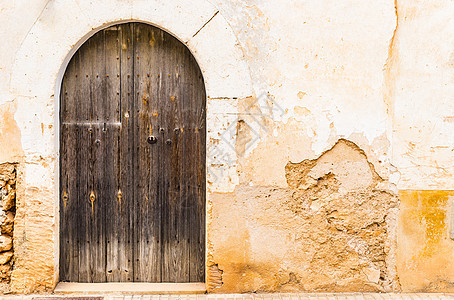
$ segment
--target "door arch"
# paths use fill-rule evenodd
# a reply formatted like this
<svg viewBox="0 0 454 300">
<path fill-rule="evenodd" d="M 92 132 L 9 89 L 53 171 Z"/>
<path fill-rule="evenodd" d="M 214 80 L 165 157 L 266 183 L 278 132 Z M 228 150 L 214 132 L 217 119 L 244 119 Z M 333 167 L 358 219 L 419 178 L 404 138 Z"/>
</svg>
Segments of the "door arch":
<svg viewBox="0 0 454 300">
<path fill-rule="evenodd" d="M 205 280 L 205 182 L 206 98 L 204 83 L 201 72 L 194 58 L 186 46 L 165 31 L 147 24 L 131 22 L 117 25 L 101 30 L 84 43 L 74 55 L 69 63 L 63 78 L 60 99 L 60 280 L 78 282 L 200 282 Z"/>
</svg>

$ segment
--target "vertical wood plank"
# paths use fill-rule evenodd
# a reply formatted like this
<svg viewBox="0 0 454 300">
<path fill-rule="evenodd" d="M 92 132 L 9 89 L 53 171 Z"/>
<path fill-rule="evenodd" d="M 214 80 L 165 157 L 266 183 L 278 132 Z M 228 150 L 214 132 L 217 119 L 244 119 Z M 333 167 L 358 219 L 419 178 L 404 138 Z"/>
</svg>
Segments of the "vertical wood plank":
<svg viewBox="0 0 454 300">
<path fill-rule="evenodd" d="M 74 100 L 78 98 L 78 83 L 75 79 L 76 71 L 76 65 L 78 62 L 78 55 L 75 55 L 68 65 L 61 91 L 61 97 L 62 101 L 60 119 L 60 130 L 61 134 L 60 147 L 60 211 L 61 215 L 60 220 L 60 243 L 61 247 L 60 254 L 60 281 L 78 281 L 78 259 L 77 228 L 76 224 L 77 218 L 76 214 L 78 206 L 78 187 L 73 178 L 77 177 L 75 171 L 77 166 L 76 161 L 77 137 L 75 127 L 70 125 L 70 121 L 74 121 L 77 110 Z"/>
<path fill-rule="evenodd" d="M 158 193 L 163 190 L 157 181 L 158 177 L 159 151 L 162 141 L 158 126 L 154 120 L 156 111 L 155 102 L 155 91 L 157 87 L 153 83 L 159 78 L 153 73 L 157 59 L 154 55 L 153 44 L 156 38 L 146 24 L 134 23 L 134 88 L 135 102 L 137 106 L 136 138 L 135 143 L 137 147 L 136 159 L 137 167 L 137 196 L 136 200 L 137 206 L 137 224 L 135 234 L 135 281 L 161 282 L 161 276 L 160 244 L 161 240 L 161 211 Z M 158 138 L 157 144 L 149 144 L 146 139 L 150 136 L 154 136 Z"/>
<path fill-rule="evenodd" d="M 189 281 L 199 281 L 198 275 L 199 269 L 199 252 L 198 243 L 200 231 L 200 226 L 198 221 L 200 217 L 199 214 L 198 196 L 196 192 L 198 181 L 199 154 L 197 151 L 198 147 L 198 143 L 200 143 L 200 133 L 197 122 L 200 112 L 196 110 L 198 97 L 197 99 L 198 93 L 193 88 L 189 88 L 187 92 L 190 96 L 190 100 L 187 104 L 191 112 L 188 123 L 190 135 L 193 141 L 190 145 L 189 150 L 194 159 L 187 163 L 187 167 L 190 171 L 192 175 L 187 175 L 189 180 L 188 185 L 189 190 L 188 201 L 190 201 L 189 211 L 191 216 L 189 225 L 190 229 L 190 249 L 189 266 L 190 272 L 189 277 Z M 198 79 L 198 74 L 197 70 L 191 69 L 188 72 L 191 79 L 191 82 L 189 86 L 194 86 Z"/>
<path fill-rule="evenodd" d="M 135 164 L 134 159 L 135 155 L 134 134 L 135 129 L 134 125 L 135 121 L 134 88 L 133 80 L 134 67 L 133 58 L 134 54 L 133 43 L 133 23 L 119 25 L 121 34 L 120 71 L 121 86 L 120 90 L 121 100 L 121 123 L 119 149 L 119 158 L 120 180 L 119 185 L 122 193 L 121 208 L 121 212 L 122 218 L 119 239 L 119 247 L 123 248 L 119 254 L 120 276 L 120 281 L 125 282 L 129 282 L 134 281 L 134 234 L 136 209 L 135 204 Z"/>
<path fill-rule="evenodd" d="M 167 198 L 169 221 L 167 225 L 167 231 L 168 247 L 166 251 L 168 257 L 166 266 L 168 275 L 168 280 L 172 282 L 182 282 L 187 281 L 188 269 L 184 267 L 187 265 L 187 256 L 185 255 L 188 251 L 185 244 L 181 243 L 182 235 L 182 226 L 185 222 L 182 218 L 181 212 L 183 208 L 179 202 L 179 196 L 178 185 L 180 184 L 178 176 L 181 162 L 178 158 L 178 153 L 175 148 L 170 148 L 174 151 L 169 151 L 170 146 L 168 144 L 165 153 L 167 153 L 168 160 L 164 160 L 167 165 L 165 169 L 170 171 L 167 175 L 169 182 L 169 194 Z M 167 104 L 163 109 L 167 115 L 166 119 L 170 121 L 167 125 L 169 128 L 169 133 L 172 133 L 175 127 L 175 122 L 179 113 L 176 109 L 182 109 L 177 104 L 180 100 L 181 96 L 179 88 L 180 69 L 182 49 L 174 38 L 168 36 L 164 47 L 166 56 L 165 59 L 166 63 L 167 83 L 167 88 L 162 96 L 162 102 Z"/>
<path fill-rule="evenodd" d="M 199 69 L 197 69 L 197 77 L 198 81 L 197 88 L 192 90 L 195 94 L 195 111 L 197 112 L 196 133 L 196 146 L 195 150 L 197 159 L 195 174 L 197 174 L 196 179 L 196 185 L 195 192 L 197 200 L 196 201 L 197 208 L 195 216 L 197 220 L 196 229 L 198 233 L 196 240 L 196 246 L 194 259 L 195 263 L 195 276 L 190 278 L 190 281 L 194 281 L 205 282 L 205 257 L 206 205 L 206 123 L 206 105 L 205 101 L 206 97 L 202 75 Z M 191 55 L 190 59 L 195 64 L 195 60 Z"/>
<path fill-rule="evenodd" d="M 79 195 L 78 199 L 80 215 L 81 217 L 78 223 L 79 229 L 78 233 L 79 247 L 79 282 L 91 282 L 90 267 L 90 244 L 91 240 L 89 230 L 91 226 L 92 213 L 90 201 L 90 191 L 89 164 L 91 148 L 90 139 L 89 126 L 87 126 L 91 121 L 92 117 L 91 112 L 91 99 L 92 95 L 91 86 L 92 74 L 91 63 L 94 50 L 91 46 L 93 41 L 90 39 L 81 48 L 79 52 L 79 69 L 76 75 L 79 79 L 79 90 L 80 94 L 79 113 L 76 119 L 76 128 L 78 140 L 77 155 L 78 166 L 77 169 L 77 180 L 79 188 Z"/>
<path fill-rule="evenodd" d="M 103 117 L 100 123 L 101 131 L 101 137 L 98 147 L 102 148 L 103 160 L 103 168 L 98 176 L 102 179 L 104 186 L 103 190 L 105 206 L 104 205 L 105 219 L 105 243 L 106 247 L 105 264 L 105 274 L 107 282 L 119 282 L 124 274 L 124 265 L 123 264 L 127 245 L 124 244 L 124 233 L 129 217 L 129 211 L 123 209 L 123 195 L 122 188 L 127 190 L 127 186 L 122 186 L 120 176 L 121 165 L 120 148 L 120 133 L 121 129 L 120 118 L 120 102 L 121 97 L 120 92 L 121 88 L 120 75 L 120 51 L 121 47 L 119 26 L 112 26 L 105 30 L 105 93 L 103 109 Z"/>
<path fill-rule="evenodd" d="M 163 241 L 162 248 L 162 260 L 163 266 L 162 271 L 162 282 L 172 282 L 174 273 L 172 271 L 174 267 L 171 250 L 174 246 L 174 240 L 171 235 L 173 221 L 171 204 L 168 197 L 169 187 L 168 177 L 169 159 L 169 154 L 166 150 L 165 140 L 169 127 L 168 121 L 169 117 L 169 85 L 170 81 L 169 66 L 172 63 L 168 60 L 171 53 L 165 51 L 167 50 L 171 52 L 172 48 L 168 46 L 168 36 L 160 31 L 160 42 L 156 50 L 156 56 L 162 63 L 159 65 L 160 81 L 159 91 L 157 100 L 159 105 L 160 117 L 159 121 L 160 125 L 165 131 L 161 133 L 162 141 L 160 144 L 160 173 L 159 175 L 161 188 L 160 200 L 162 204 L 162 237 Z"/>
<path fill-rule="evenodd" d="M 92 117 L 89 132 L 90 161 L 88 166 L 89 174 L 89 198 L 91 198 L 91 214 L 89 231 L 90 243 L 89 249 L 90 255 L 89 259 L 90 263 L 90 282 L 106 282 L 106 235 L 105 237 L 106 200 L 109 194 L 109 187 L 112 174 L 104 177 L 107 157 L 105 157 L 107 145 L 106 135 L 103 121 L 105 120 L 107 90 L 106 81 L 106 62 L 105 39 L 106 31 L 104 30 L 92 37 L 94 53 L 92 57 L 92 75 L 94 78 L 90 81 L 92 90 L 91 99 Z M 94 201 L 91 197 L 95 196 Z"/>
<path fill-rule="evenodd" d="M 188 224 L 189 215 L 187 212 L 187 198 L 183 195 L 181 187 L 184 185 L 185 174 L 184 176 L 185 169 L 183 163 L 185 160 L 184 150 L 188 146 L 180 140 L 181 136 L 180 130 L 174 131 L 175 144 L 171 156 L 171 170 L 173 170 L 173 181 L 171 189 L 176 191 L 176 196 L 173 200 L 175 203 L 175 228 L 174 228 L 176 239 L 174 252 L 175 268 L 175 282 L 187 282 L 189 274 L 189 250 L 188 235 L 189 231 Z M 184 102 L 186 97 L 186 92 L 184 84 L 184 78 L 186 77 L 185 70 L 186 65 L 183 57 L 186 48 L 180 46 L 176 40 L 174 64 L 172 88 L 170 98 L 173 105 L 171 112 L 175 120 L 174 128 L 183 128 L 187 118 L 184 113 L 186 107 Z"/>
</svg>

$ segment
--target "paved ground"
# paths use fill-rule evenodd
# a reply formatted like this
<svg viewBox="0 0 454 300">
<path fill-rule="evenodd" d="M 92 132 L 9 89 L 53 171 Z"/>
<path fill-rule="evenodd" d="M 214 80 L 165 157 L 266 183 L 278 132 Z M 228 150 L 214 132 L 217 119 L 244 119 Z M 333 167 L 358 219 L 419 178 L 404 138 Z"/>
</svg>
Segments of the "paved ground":
<svg viewBox="0 0 454 300">
<path fill-rule="evenodd" d="M 72 295 L 68 296 L 46 295 L 8 296 L 0 296 L 0 300 L 59 300 L 63 299 L 68 300 L 219 300 L 305 300 L 379 300 L 384 299 L 389 300 L 400 299 L 419 300 L 426 299 L 430 300 L 435 299 L 454 299 L 454 294 L 382 294 L 352 293 L 346 294 L 221 294 L 199 295 L 139 295 L 135 296 L 109 295 L 92 296 L 84 295 Z"/>
</svg>

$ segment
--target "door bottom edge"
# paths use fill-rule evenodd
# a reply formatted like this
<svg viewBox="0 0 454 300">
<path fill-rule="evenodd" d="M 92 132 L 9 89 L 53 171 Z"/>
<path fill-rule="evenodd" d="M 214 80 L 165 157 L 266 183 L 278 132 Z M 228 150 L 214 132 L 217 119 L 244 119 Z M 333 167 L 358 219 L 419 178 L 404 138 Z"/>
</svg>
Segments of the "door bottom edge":
<svg viewBox="0 0 454 300">
<path fill-rule="evenodd" d="M 206 293 L 206 286 L 204 282 L 176 283 L 165 283 L 123 282 L 93 283 L 65 282 L 59 282 L 54 290 L 54 294 L 79 294 L 88 295 L 111 294 L 133 295 L 156 294 L 168 295 L 171 294 L 202 294 Z"/>
</svg>

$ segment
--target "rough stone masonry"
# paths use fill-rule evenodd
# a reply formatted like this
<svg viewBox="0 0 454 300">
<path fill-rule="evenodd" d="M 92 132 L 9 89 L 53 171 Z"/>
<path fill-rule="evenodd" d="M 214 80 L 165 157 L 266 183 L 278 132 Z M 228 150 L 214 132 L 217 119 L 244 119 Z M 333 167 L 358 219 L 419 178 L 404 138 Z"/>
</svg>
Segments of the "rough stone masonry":
<svg viewBox="0 0 454 300">
<path fill-rule="evenodd" d="M 0 275 L 1 283 L 0 287 L 3 292 L 9 291 L 9 286 L 12 268 L 13 266 L 13 257 L 14 253 L 13 248 L 13 232 L 15 212 L 16 184 L 16 169 L 14 164 L 4 163 L 6 164 L 0 164 L 0 194 L 1 198 L 0 221 Z"/>
</svg>

